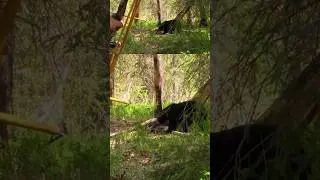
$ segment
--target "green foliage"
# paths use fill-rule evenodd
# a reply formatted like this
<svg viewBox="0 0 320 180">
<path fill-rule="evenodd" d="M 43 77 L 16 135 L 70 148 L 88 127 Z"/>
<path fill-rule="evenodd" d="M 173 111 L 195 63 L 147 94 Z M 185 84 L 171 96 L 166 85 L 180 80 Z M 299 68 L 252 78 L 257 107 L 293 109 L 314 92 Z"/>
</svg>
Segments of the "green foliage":
<svg viewBox="0 0 320 180">
<path fill-rule="evenodd" d="M 147 103 L 145 104 L 132 104 L 128 105 L 118 104 L 113 105 L 111 109 L 111 116 L 113 117 L 127 119 L 134 120 L 138 120 L 150 118 L 153 114 L 153 108 L 154 108 L 152 104 Z"/>
<path fill-rule="evenodd" d="M 117 119 L 129 119 L 133 121 L 138 121 L 145 120 L 154 116 L 153 115 L 154 106 L 152 103 L 148 103 L 130 104 L 129 105 L 125 104 L 115 103 L 111 108 L 111 116 Z M 172 104 L 168 102 L 163 102 L 163 108 L 164 108 L 170 104 Z"/>
<path fill-rule="evenodd" d="M 2 152 L 3 155 L 0 161 L 0 175 L 1 179 L 53 179 L 69 180 L 74 179 L 109 179 L 109 136 L 80 136 L 64 137 L 49 145 L 48 144 L 48 136 L 36 133 L 28 133 L 23 136 L 17 136 L 14 140 L 10 141 L 10 145 L 6 152 Z"/>
</svg>

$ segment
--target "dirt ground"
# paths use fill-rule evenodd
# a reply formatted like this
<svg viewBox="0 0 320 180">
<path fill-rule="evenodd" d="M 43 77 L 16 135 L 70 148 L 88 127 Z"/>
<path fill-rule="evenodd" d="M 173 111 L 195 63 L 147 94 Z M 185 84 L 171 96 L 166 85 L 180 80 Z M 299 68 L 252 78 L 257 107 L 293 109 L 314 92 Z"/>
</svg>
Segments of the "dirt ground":
<svg viewBox="0 0 320 180">
<path fill-rule="evenodd" d="M 114 119 L 110 121 L 110 134 L 117 133 L 121 131 L 127 130 L 128 129 L 132 127 L 133 127 L 133 123 L 129 121 L 126 120 Z"/>
</svg>

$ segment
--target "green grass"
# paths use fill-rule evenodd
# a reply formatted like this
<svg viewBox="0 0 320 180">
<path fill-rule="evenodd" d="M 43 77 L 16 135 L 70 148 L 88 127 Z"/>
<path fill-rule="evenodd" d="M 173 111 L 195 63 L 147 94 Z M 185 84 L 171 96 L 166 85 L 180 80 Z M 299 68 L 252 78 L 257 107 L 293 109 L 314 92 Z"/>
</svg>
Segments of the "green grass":
<svg viewBox="0 0 320 180">
<path fill-rule="evenodd" d="M 209 150 L 209 126 L 208 121 L 199 121 L 202 123 L 195 123 L 191 128 L 190 135 L 184 136 L 172 134 L 164 135 L 156 135 L 146 132 L 144 129 L 137 127 L 135 131 L 121 134 L 112 138 L 111 140 L 114 144 L 115 148 L 111 149 L 111 175 L 113 178 L 117 178 L 124 174 L 125 179 L 153 179 L 157 180 L 168 179 L 184 179 L 188 180 L 199 179 L 209 179 L 209 161 L 210 157 Z M 130 105 L 126 106 L 122 105 L 115 105 L 112 109 L 112 116 L 122 117 L 123 116 L 130 119 L 141 122 L 151 117 L 152 117 L 152 104 L 144 104 L 142 105 Z"/>
<path fill-rule="evenodd" d="M 206 175 L 209 170 L 209 161 L 210 157 L 209 152 L 209 138 L 208 134 L 195 134 L 187 136 L 169 135 L 154 136 L 146 134 L 142 132 L 139 132 L 130 138 L 126 137 L 126 142 L 111 150 L 111 177 L 119 177 L 123 169 L 126 169 L 126 178 L 131 179 L 201 179 L 199 178 L 209 179 Z M 145 158 L 149 158 L 150 162 L 143 162 Z M 125 156 L 130 152 L 132 156 Z"/>
<path fill-rule="evenodd" d="M 95 180 L 109 179 L 109 168 L 110 164 L 109 155 L 109 136 L 73 136 L 65 137 L 49 145 L 48 144 L 49 136 L 40 133 L 30 132 L 14 138 L 10 141 L 9 148 L 1 150 L 2 155 L 0 158 L 0 179 L 12 180 L 17 179 L 21 180 L 36 179 L 56 180 L 57 179 L 63 180 L 82 179 L 97 179 Z"/>
<path fill-rule="evenodd" d="M 133 121 L 141 121 L 146 120 L 153 117 L 153 111 L 154 107 L 153 104 L 149 103 L 133 104 L 125 104 L 115 103 L 115 104 L 111 109 L 111 116 L 118 119 L 127 119 Z M 169 102 L 163 102 L 163 106 L 164 108 L 170 104 Z"/>
<path fill-rule="evenodd" d="M 153 30 L 157 27 L 156 22 L 144 21 L 140 21 L 136 24 L 134 24 L 129 34 L 125 45 L 123 51 L 124 54 L 131 54 L 150 53 L 167 54 L 188 53 L 192 54 L 196 53 L 200 53 L 209 52 L 210 48 L 209 32 L 209 28 L 200 28 L 196 26 L 192 26 L 190 27 L 184 24 L 182 26 L 182 30 L 173 34 L 160 35 L 156 34 Z"/>
<path fill-rule="evenodd" d="M 128 119 L 132 121 L 138 121 L 142 119 L 146 119 L 152 117 L 153 113 L 153 107 L 149 104 L 145 103 L 147 104 L 133 104 L 135 105 L 129 104 L 130 105 L 122 104 L 118 104 L 114 105 L 111 109 L 111 116 L 117 118 Z"/>
</svg>

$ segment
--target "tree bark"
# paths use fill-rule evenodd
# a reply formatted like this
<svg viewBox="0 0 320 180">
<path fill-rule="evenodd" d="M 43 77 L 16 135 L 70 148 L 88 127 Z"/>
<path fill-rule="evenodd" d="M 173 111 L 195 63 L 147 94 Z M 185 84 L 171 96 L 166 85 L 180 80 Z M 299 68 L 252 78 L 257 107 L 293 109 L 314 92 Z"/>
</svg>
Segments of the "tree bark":
<svg viewBox="0 0 320 180">
<path fill-rule="evenodd" d="M 186 13 L 189 13 L 187 12 L 191 9 L 192 5 L 189 5 L 187 6 L 180 12 L 178 14 L 175 18 L 175 20 L 179 21 L 183 18 Z"/>
<path fill-rule="evenodd" d="M 129 0 L 121 0 L 119 4 L 117 12 L 113 15 L 114 18 L 120 21 L 123 16 L 124 16 L 126 9 L 128 1 Z M 112 73 L 109 73 L 109 93 L 110 97 L 112 97 L 114 93 L 114 72 L 110 72 Z"/>
<path fill-rule="evenodd" d="M 162 100 L 161 81 L 162 77 L 161 79 L 160 64 L 159 59 L 157 54 L 155 54 L 154 56 L 153 54 L 154 66 L 154 79 L 155 97 L 155 108 L 156 106 L 154 113 L 156 117 L 160 111 L 161 113 L 162 107 Z"/>
<path fill-rule="evenodd" d="M 172 72 L 172 77 L 175 79 L 177 78 L 175 78 L 177 74 L 176 60 L 176 56 L 174 55 L 173 54 L 171 62 Z M 171 97 L 171 98 L 174 103 L 177 99 L 177 95 L 178 91 L 177 86 L 178 88 L 177 83 L 177 81 L 175 80 L 172 83 L 173 88 L 172 92 L 173 90 Z"/>
<path fill-rule="evenodd" d="M 118 9 L 116 13 L 113 17 L 118 20 L 121 20 L 121 17 L 123 17 L 125 13 L 128 1 L 129 0 L 121 0 L 119 4 Z"/>
<path fill-rule="evenodd" d="M 13 41 L 12 34 L 9 34 L 6 39 L 4 45 L 1 55 L 0 60 L 0 112 L 3 112 L 8 113 L 11 111 L 12 97 L 12 84 L 13 54 L 13 45 Z M 0 137 L 3 142 L 7 144 L 9 137 L 7 126 L 6 124 L 1 124 L 0 122 Z"/>
<path fill-rule="evenodd" d="M 110 97 L 111 89 L 110 82 L 111 84 L 110 73 L 110 64 L 112 52 L 109 46 L 107 46 L 111 39 L 112 35 L 110 32 L 109 28 L 109 23 L 108 23 L 107 22 L 106 34 L 107 32 L 105 43 L 105 47 L 106 47 L 102 63 L 104 64 L 99 68 L 98 72 L 98 76 L 102 78 L 104 80 L 99 83 L 99 91 L 96 96 L 97 97 L 95 98 L 99 100 L 94 104 L 101 105 L 101 109 L 99 106 L 100 111 L 97 114 L 97 120 L 95 125 L 97 126 L 96 131 L 96 133 L 106 134 L 110 133 L 109 129 L 110 119 L 110 112 L 111 102 Z M 107 2 L 105 11 L 109 12 L 109 5 Z M 110 21 L 109 16 L 107 18 L 108 22 Z M 106 102 L 102 104 L 100 102 Z"/>
<path fill-rule="evenodd" d="M 291 81 L 291 82 L 288 86 L 274 102 L 267 111 L 266 110 L 258 120 L 263 122 L 279 124 L 291 129 L 296 127 L 304 121 L 308 120 L 306 118 L 313 107 L 319 102 L 320 92 L 320 55 L 318 55 L 303 71 L 299 77 Z"/>
<path fill-rule="evenodd" d="M 137 8 L 136 13 L 134 17 L 135 17 L 134 22 L 135 23 L 137 23 L 139 19 L 139 18 L 140 4 Z"/>
<path fill-rule="evenodd" d="M 161 13 L 160 0 L 156 0 L 157 2 L 157 8 L 156 9 L 158 21 L 158 27 L 161 23 Z"/>
<path fill-rule="evenodd" d="M 210 78 L 198 91 L 193 97 L 192 100 L 205 100 L 209 98 L 210 96 L 212 84 L 212 79 Z"/>
<path fill-rule="evenodd" d="M 113 97 L 114 93 L 114 83 L 115 81 L 114 76 L 114 72 L 112 72 L 111 74 L 110 72 L 109 78 L 110 76 L 109 83 L 109 93 L 110 97 Z"/>
<path fill-rule="evenodd" d="M 212 120 L 210 126 L 210 132 L 214 132 L 217 122 L 217 118 L 220 113 L 218 110 L 217 102 L 218 100 L 218 95 L 219 91 L 217 90 L 221 87 L 218 87 L 221 74 L 223 74 L 219 72 L 220 67 L 221 68 L 219 61 L 216 54 L 216 49 L 217 49 L 215 45 L 217 43 L 212 43 L 210 57 L 211 62 L 210 63 L 210 71 L 211 89 L 210 93 L 211 105 L 211 110 Z M 216 37 L 217 35 L 215 30 L 219 28 L 217 23 L 214 21 L 212 25 L 210 36 L 211 42 L 212 42 L 216 41 Z M 212 1 L 210 11 L 210 16 L 213 17 L 215 16 L 217 11 L 215 11 L 217 8 L 217 3 L 216 1 Z"/>
<path fill-rule="evenodd" d="M 10 1 L 6 0 L 2 0 L 4 1 L 0 1 L 0 21 L 2 24 L 0 30 L 0 54 L 5 45 L 5 40 L 7 36 L 11 31 L 12 28 L 14 24 L 14 19 L 16 15 L 17 12 L 19 11 L 20 7 L 21 0 L 12 0 Z"/>
</svg>

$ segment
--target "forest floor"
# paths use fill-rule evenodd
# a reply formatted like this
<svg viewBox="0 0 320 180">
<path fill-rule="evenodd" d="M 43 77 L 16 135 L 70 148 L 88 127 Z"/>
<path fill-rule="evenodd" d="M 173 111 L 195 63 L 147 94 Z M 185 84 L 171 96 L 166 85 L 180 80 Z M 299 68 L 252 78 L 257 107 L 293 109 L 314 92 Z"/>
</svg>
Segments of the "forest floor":
<svg viewBox="0 0 320 180">
<path fill-rule="evenodd" d="M 193 133 L 188 136 L 184 136 L 173 134 L 166 134 L 164 135 L 151 133 L 142 128 L 137 125 L 151 118 L 152 116 L 152 105 L 147 106 L 143 105 L 128 105 L 126 106 L 120 106 L 112 108 L 112 119 L 110 123 L 110 133 L 112 134 L 122 132 L 110 138 L 111 179 L 115 180 L 132 179 L 187 179 L 209 179 L 208 173 L 209 169 L 209 132 L 197 132 Z"/>
<path fill-rule="evenodd" d="M 111 120 L 110 123 L 110 134 L 118 133 L 129 129 L 135 126 L 133 125 L 132 121 L 127 120 L 115 119 L 116 120 Z"/>
</svg>

